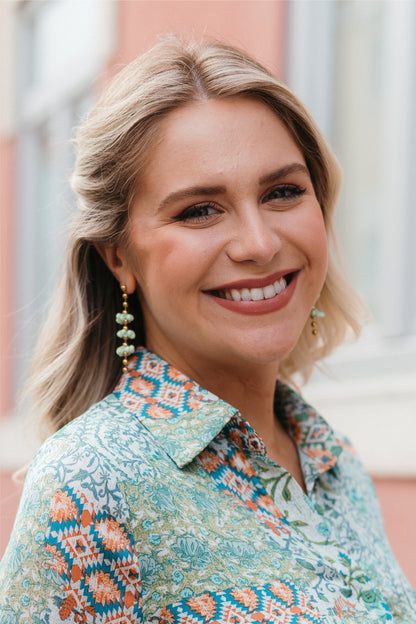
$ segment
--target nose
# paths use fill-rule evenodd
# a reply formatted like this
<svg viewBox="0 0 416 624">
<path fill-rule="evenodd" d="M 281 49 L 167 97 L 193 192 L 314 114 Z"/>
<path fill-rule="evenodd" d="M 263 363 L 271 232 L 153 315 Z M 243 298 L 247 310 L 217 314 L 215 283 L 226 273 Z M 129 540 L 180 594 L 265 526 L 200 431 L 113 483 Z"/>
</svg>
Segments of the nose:
<svg viewBox="0 0 416 624">
<path fill-rule="evenodd" d="M 231 236 L 227 248 L 228 257 L 236 262 L 252 262 L 258 264 L 268 264 L 274 257 L 281 247 L 282 242 L 278 231 L 271 222 L 271 214 L 263 211 L 256 205 L 244 210 L 242 214 L 238 214 L 233 222 Z"/>
</svg>

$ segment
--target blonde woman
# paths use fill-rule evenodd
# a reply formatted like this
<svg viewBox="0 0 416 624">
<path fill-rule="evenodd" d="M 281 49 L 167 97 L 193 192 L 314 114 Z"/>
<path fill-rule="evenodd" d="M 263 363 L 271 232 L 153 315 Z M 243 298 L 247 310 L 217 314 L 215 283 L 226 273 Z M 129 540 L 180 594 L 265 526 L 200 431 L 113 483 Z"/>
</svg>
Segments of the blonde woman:
<svg viewBox="0 0 416 624">
<path fill-rule="evenodd" d="M 36 357 L 32 387 L 42 419 L 51 434 L 30 467 L 14 530 L 0 569 L 0 622 L 276 623 L 414 623 L 416 598 L 388 547 L 372 483 L 346 440 L 335 432 L 292 388 L 296 379 L 306 380 L 315 364 L 345 338 L 348 331 L 358 331 L 356 298 L 338 271 L 334 256 L 333 214 L 340 183 L 338 165 L 316 125 L 297 98 L 250 57 L 228 46 L 208 43 L 183 44 L 175 39 L 164 41 L 121 71 L 77 134 L 78 156 L 72 182 L 79 204 L 70 240 L 65 271 Z"/>
</svg>

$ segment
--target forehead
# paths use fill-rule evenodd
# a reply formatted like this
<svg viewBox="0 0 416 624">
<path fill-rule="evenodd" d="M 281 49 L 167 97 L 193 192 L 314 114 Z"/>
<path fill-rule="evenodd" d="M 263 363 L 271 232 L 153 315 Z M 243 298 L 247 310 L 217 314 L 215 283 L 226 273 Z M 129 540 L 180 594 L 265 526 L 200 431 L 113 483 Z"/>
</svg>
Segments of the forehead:
<svg viewBox="0 0 416 624">
<path fill-rule="evenodd" d="M 175 176 L 194 177 L 226 176 L 232 173 L 247 173 L 248 167 L 254 175 L 264 176 L 264 167 L 277 168 L 293 162 L 304 163 L 303 155 L 289 131 L 276 112 L 264 103 L 253 98 L 239 96 L 222 99 L 198 101 L 190 103 L 170 113 L 160 122 L 156 135 L 146 159 L 146 163 L 141 176 L 141 185 L 161 184 L 168 179 L 173 181 Z"/>
<path fill-rule="evenodd" d="M 158 130 L 158 139 L 155 145 L 159 145 L 163 141 L 182 141 L 187 140 L 191 142 L 202 141 L 207 139 L 211 131 L 223 131 L 228 137 L 235 131 L 241 132 L 240 123 L 242 119 L 248 131 L 258 132 L 259 127 L 265 128 L 267 126 L 268 131 L 279 134 L 294 142 L 292 135 L 279 116 L 277 112 L 264 102 L 249 96 L 234 96 L 221 99 L 210 99 L 191 102 L 169 113 L 160 123 Z"/>
</svg>

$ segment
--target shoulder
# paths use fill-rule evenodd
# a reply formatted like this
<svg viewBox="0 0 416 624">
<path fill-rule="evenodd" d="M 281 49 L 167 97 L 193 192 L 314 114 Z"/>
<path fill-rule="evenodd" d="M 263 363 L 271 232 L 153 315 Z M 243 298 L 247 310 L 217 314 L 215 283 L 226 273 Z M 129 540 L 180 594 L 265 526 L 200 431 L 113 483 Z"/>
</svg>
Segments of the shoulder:
<svg viewBox="0 0 416 624">
<path fill-rule="evenodd" d="M 122 468 L 123 462 L 131 460 L 132 456 L 143 458 L 151 443 L 151 437 L 135 415 L 112 394 L 93 406 L 87 411 L 69 423 L 49 438 L 43 445 L 32 462 L 30 472 L 44 471 L 58 462 L 62 469 L 66 467 L 70 469 L 74 462 L 84 463 L 90 467 L 90 462 L 99 459 L 107 466 L 116 469 Z"/>
<path fill-rule="evenodd" d="M 113 395 L 109 395 L 48 439 L 43 445 L 30 465 L 25 482 L 23 499 L 29 503 L 28 508 L 44 507 L 46 500 L 50 503 L 62 489 L 70 489 L 86 496 L 91 503 L 100 508 L 104 508 L 126 518 L 129 514 L 124 499 L 124 489 L 126 485 L 135 483 L 145 475 L 147 479 L 152 473 L 151 466 L 155 465 L 161 455 L 160 449 L 155 440 L 135 415 Z"/>
<path fill-rule="evenodd" d="M 143 440 L 148 444 L 148 437 L 138 421 L 120 405 L 115 397 L 109 396 L 63 428 L 45 442 L 30 466 L 11 538 L 0 566 L 0 610 L 5 609 L 13 622 L 16 614 L 22 612 L 24 621 L 38 621 L 42 612 L 51 621 L 61 621 L 61 611 L 57 611 L 67 595 L 68 586 L 75 588 L 81 573 L 86 575 L 86 566 L 91 570 L 111 569 L 112 561 L 122 546 L 124 559 L 131 568 L 136 566 L 133 538 L 131 534 L 131 510 L 125 495 L 124 483 L 135 483 L 135 461 L 142 463 L 146 455 L 143 449 Z M 83 555 L 84 550 L 90 554 Z"/>
<path fill-rule="evenodd" d="M 40 449 L 30 465 L 26 478 L 9 550 L 14 556 L 20 548 L 19 544 L 26 544 L 28 549 L 35 552 L 37 543 L 42 550 L 52 515 L 62 516 L 76 511 L 80 516 L 85 509 L 91 514 L 104 513 L 116 519 L 118 523 L 126 524 L 130 522 L 131 511 L 125 495 L 126 488 L 138 483 L 144 476 L 151 479 L 154 472 L 147 467 L 153 463 L 158 451 L 155 441 L 131 411 L 123 406 L 114 395 L 109 395 L 49 438 Z"/>
</svg>

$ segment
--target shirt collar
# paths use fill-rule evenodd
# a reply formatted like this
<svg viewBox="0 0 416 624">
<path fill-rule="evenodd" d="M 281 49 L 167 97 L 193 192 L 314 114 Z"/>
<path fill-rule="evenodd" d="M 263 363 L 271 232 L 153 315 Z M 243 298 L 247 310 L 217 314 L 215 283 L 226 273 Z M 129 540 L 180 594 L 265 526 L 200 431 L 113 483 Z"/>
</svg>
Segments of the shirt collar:
<svg viewBox="0 0 416 624">
<path fill-rule="evenodd" d="M 234 439 L 238 431 L 239 445 L 248 452 L 265 453 L 264 444 L 247 422 L 239 414 L 238 410 L 199 385 L 155 354 L 141 347 L 129 360 L 129 370 L 121 378 L 114 392 L 124 405 L 134 413 L 178 466 L 182 467 L 194 459 L 223 429 L 234 416 L 236 427 L 226 428 L 234 431 Z M 315 479 L 317 475 L 334 467 L 342 450 L 339 441 L 326 421 L 295 392 L 283 383 L 276 382 L 275 407 L 297 445 L 306 480 Z"/>
<path fill-rule="evenodd" d="M 125 406 L 137 415 L 142 424 L 147 428 L 178 466 L 182 467 L 194 459 L 218 434 L 235 414 L 238 410 L 200 386 L 153 353 L 141 347 L 129 360 L 129 371 L 122 376 L 114 392 Z"/>
<path fill-rule="evenodd" d="M 279 408 L 286 427 L 298 447 L 300 459 L 306 484 L 314 482 L 319 475 L 333 469 L 334 474 L 337 474 L 337 461 L 343 450 L 343 443 L 331 427 L 319 413 L 302 399 L 296 392 L 281 382 L 277 382 L 275 399 L 279 404 Z"/>
</svg>

